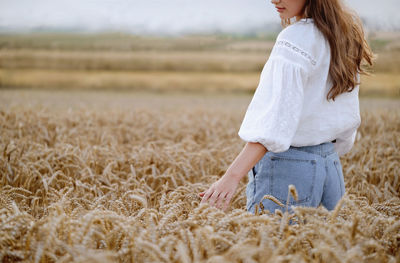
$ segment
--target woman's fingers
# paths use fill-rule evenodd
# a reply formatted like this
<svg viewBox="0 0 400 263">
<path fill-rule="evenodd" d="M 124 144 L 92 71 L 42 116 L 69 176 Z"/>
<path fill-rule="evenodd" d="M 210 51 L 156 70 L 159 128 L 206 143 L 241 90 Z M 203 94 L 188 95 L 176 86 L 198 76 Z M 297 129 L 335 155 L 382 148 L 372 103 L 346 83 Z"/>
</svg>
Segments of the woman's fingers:
<svg viewBox="0 0 400 263">
<path fill-rule="evenodd" d="M 221 193 L 218 198 L 216 205 L 217 208 L 221 209 L 222 207 L 222 205 L 224 201 L 227 194 L 228 193 Z"/>
<path fill-rule="evenodd" d="M 209 189 L 208 191 L 205 192 L 202 199 L 200 203 L 204 203 L 207 202 L 207 201 L 212 193 Z"/>
<path fill-rule="evenodd" d="M 214 206 L 215 203 L 220 193 L 216 191 L 214 191 L 210 198 L 210 203 L 209 201 L 210 206 Z"/>
<path fill-rule="evenodd" d="M 203 197 L 200 203 L 205 203 L 208 201 L 210 206 L 215 206 L 215 207 L 223 210 L 224 211 L 228 208 L 230 201 L 232 197 L 232 194 L 228 193 L 222 194 L 224 193 L 218 193 L 218 192 L 214 190 L 214 191 L 211 192 L 211 191 L 202 192 L 198 195 L 203 195 Z"/>
<path fill-rule="evenodd" d="M 202 192 L 199 193 L 199 196 L 203 198 L 202 199 L 200 203 L 204 203 L 208 202 L 210 206 L 214 206 L 225 211 L 227 208 L 231 199 L 233 194 L 229 192 L 220 192 L 212 186 L 206 191 Z"/>
<path fill-rule="evenodd" d="M 232 195 L 230 192 L 226 197 L 225 202 L 223 207 L 223 211 L 225 211 L 228 207 L 229 204 L 232 197 Z"/>
<path fill-rule="evenodd" d="M 201 203 L 204 203 L 208 201 L 210 197 L 214 194 L 215 190 L 213 186 L 212 186 L 206 191 L 202 193 L 204 193 Z"/>
</svg>

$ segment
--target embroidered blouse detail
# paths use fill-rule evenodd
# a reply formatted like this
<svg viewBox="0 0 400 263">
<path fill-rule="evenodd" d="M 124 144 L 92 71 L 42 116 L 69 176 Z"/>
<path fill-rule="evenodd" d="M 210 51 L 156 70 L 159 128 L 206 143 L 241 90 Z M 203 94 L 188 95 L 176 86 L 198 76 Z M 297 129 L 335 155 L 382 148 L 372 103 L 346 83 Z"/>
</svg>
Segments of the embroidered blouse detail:
<svg viewBox="0 0 400 263">
<path fill-rule="evenodd" d="M 311 62 L 311 64 L 315 66 L 317 62 L 316 61 L 313 57 L 312 57 L 306 52 L 297 47 L 289 42 L 284 40 L 281 40 L 276 42 L 276 45 L 288 48 L 294 51 L 299 53 L 306 58 Z"/>
<path fill-rule="evenodd" d="M 347 92 L 336 97 L 335 101 L 327 101 L 326 96 L 332 85 L 329 78 L 330 52 L 329 44 L 314 24 L 312 19 L 298 21 L 282 30 L 261 73 L 259 83 L 252 99 L 247 109 L 238 133 L 241 139 L 248 142 L 258 142 L 264 145 L 271 152 L 284 152 L 291 146 L 302 146 L 315 145 L 336 139 L 335 148 L 340 156 L 348 152 L 354 144 L 356 133 L 361 121 L 359 112 L 358 85 L 351 93 Z"/>
</svg>

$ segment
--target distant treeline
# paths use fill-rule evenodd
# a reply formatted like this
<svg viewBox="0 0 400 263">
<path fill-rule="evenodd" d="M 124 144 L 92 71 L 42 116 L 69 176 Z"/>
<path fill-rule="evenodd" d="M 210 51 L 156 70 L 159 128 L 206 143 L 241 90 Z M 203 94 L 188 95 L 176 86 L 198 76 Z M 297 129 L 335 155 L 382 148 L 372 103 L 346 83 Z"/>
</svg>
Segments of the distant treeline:
<svg viewBox="0 0 400 263">
<path fill-rule="evenodd" d="M 101 34 L 58 34 L 43 33 L 39 34 L 18 34 L 0 35 L 0 88 L 28 87 L 33 88 L 107 88 L 153 90 L 202 90 L 206 89 L 219 90 L 234 90 L 252 92 L 257 86 L 259 75 L 275 42 L 276 35 L 263 36 L 203 35 L 195 35 L 175 37 L 160 37 L 138 36 L 117 33 Z M 368 40 L 377 56 L 374 67 L 370 71 L 376 76 L 362 82 L 361 94 L 373 94 L 400 95 L 400 34 L 390 33 L 371 34 Z"/>
</svg>

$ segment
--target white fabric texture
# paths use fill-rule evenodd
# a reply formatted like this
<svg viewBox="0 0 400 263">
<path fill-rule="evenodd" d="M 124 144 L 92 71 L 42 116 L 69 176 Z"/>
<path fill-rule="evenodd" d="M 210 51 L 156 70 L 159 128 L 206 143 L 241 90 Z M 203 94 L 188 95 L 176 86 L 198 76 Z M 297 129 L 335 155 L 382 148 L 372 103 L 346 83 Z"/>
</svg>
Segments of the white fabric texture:
<svg viewBox="0 0 400 263">
<path fill-rule="evenodd" d="M 332 85 L 329 77 L 330 53 L 330 45 L 315 25 L 312 19 L 302 19 L 297 22 L 283 29 L 279 35 L 268 59 L 261 73 L 259 84 L 249 105 L 238 133 L 241 139 L 248 142 L 259 142 L 272 152 L 282 152 L 288 150 L 290 146 L 309 146 L 331 141 L 335 139 L 334 147 L 340 157 L 350 151 L 355 141 L 357 130 L 361 122 L 358 96 L 359 86 L 355 87 L 353 91 L 344 93 L 337 96 L 334 101 L 325 98 Z"/>
</svg>

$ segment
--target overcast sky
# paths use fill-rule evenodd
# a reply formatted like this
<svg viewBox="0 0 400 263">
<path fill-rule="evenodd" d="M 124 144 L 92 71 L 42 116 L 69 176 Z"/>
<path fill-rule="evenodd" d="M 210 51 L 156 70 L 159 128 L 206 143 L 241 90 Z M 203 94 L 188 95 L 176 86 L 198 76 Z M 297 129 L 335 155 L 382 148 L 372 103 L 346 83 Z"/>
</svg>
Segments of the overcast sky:
<svg viewBox="0 0 400 263">
<path fill-rule="evenodd" d="M 86 30 L 97 31 L 108 30 L 129 31 L 137 33 L 150 32 L 157 33 L 178 33 L 188 31 L 205 31 L 218 29 L 224 31 L 240 31 L 248 28 L 259 27 L 268 23 L 279 22 L 278 14 L 269 0 L 133 0 L 0 0 L 0 27 L 1 31 L 14 30 L 29 30 L 33 28 L 82 28 Z M 344 0 L 348 5 L 357 11 L 360 16 L 381 27 L 400 29 L 400 19 L 398 15 L 399 0 Z"/>
</svg>

